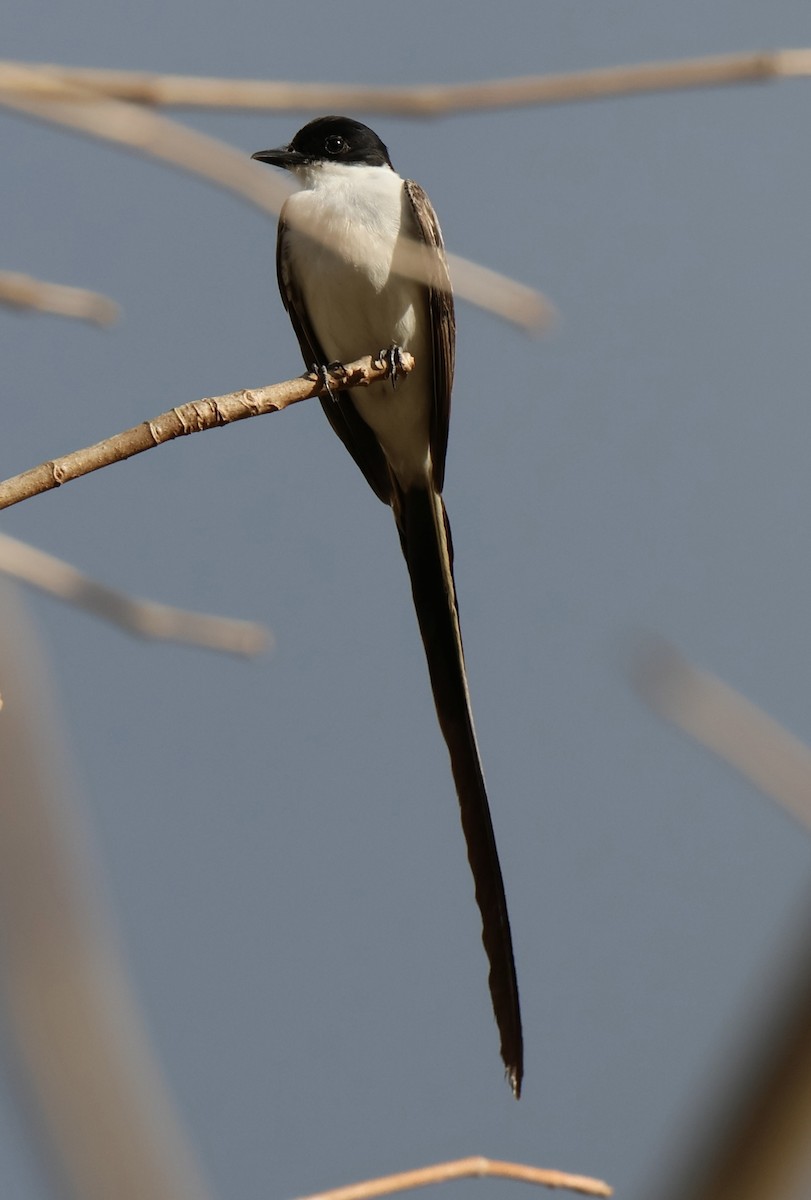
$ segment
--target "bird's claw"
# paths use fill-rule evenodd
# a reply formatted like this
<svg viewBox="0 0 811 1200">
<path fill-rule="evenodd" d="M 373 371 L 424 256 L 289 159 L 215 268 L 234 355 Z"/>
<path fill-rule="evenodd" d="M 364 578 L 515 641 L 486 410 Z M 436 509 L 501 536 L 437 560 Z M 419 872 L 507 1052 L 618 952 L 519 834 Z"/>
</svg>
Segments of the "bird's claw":
<svg viewBox="0 0 811 1200">
<path fill-rule="evenodd" d="M 310 366 L 310 373 L 314 375 L 323 388 L 325 393 L 333 402 L 337 401 L 337 398 L 331 387 L 329 378 L 331 374 L 339 374 L 345 371 L 343 364 L 337 361 L 333 361 L 327 364 L 321 364 L 315 363 Z"/>
<path fill-rule="evenodd" d="M 387 365 L 389 369 L 389 374 L 392 384 L 393 391 L 396 387 L 399 376 L 407 374 L 404 365 L 402 348 L 395 344 L 381 350 L 378 355 L 378 361 Z"/>
</svg>

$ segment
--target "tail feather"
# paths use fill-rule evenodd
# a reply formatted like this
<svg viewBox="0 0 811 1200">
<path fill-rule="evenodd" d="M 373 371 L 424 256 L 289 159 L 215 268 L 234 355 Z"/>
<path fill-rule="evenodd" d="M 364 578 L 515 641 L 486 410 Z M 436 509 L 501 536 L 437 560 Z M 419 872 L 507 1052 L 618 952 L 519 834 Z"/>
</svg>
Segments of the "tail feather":
<svg viewBox="0 0 811 1200">
<path fill-rule="evenodd" d="M 489 983 L 493 1008 L 500 1035 L 502 1057 L 515 1097 L 520 1097 L 523 1069 L 523 1045 L 521 1020 L 508 911 L 470 703 L 453 573 L 453 554 L 450 530 L 442 497 L 432 490 L 417 487 L 405 492 L 398 488 L 392 505 L 411 582 L 413 597 L 425 650 L 440 727 L 448 747 L 461 813 L 461 818 L 483 926 L 482 938 L 490 966 Z"/>
</svg>

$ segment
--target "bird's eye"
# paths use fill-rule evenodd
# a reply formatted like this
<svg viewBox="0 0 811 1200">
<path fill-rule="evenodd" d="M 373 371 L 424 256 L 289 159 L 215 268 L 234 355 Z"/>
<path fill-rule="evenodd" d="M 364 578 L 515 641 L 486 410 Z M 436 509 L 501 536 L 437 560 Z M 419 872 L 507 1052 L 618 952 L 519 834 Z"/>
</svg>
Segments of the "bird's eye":
<svg viewBox="0 0 811 1200">
<path fill-rule="evenodd" d="M 325 149 L 328 155 L 338 155 L 345 151 L 347 144 L 344 138 L 336 133 L 326 138 Z"/>
</svg>

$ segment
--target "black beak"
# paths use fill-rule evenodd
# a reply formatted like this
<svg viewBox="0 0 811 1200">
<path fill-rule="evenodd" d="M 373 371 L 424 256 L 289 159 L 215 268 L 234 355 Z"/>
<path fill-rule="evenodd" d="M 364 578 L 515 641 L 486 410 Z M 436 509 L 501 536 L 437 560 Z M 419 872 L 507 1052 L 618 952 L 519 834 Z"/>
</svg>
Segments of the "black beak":
<svg viewBox="0 0 811 1200">
<path fill-rule="evenodd" d="M 305 160 L 303 155 L 289 145 L 273 149 L 258 151 L 251 155 L 252 159 L 285 169 L 292 169 L 303 164 Z"/>
</svg>

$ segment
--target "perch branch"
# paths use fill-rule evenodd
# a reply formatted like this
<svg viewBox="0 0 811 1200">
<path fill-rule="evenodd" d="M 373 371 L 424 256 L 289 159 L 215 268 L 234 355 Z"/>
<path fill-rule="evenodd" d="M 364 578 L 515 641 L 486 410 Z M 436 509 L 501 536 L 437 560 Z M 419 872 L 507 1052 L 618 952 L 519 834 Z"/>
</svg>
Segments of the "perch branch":
<svg viewBox="0 0 811 1200">
<path fill-rule="evenodd" d="M 312 374 L 305 374 L 295 379 L 255 389 L 246 389 L 187 403 L 93 445 L 47 462 L 0 483 L 0 510 L 67 482 L 185 435 L 219 427 L 239 420 L 282 410 L 293 404 L 334 391 L 370 384 L 388 378 L 389 364 L 367 356 L 328 372 L 326 382 Z M 403 354 L 400 367 L 407 372 L 414 368 L 414 358 L 408 354 Z"/>
<path fill-rule="evenodd" d="M 365 1200 L 415 1188 L 467 1177 L 501 1177 L 555 1189 L 565 1189 L 595 1196 L 611 1196 L 614 1190 L 602 1181 L 588 1177 L 477 1156 L 438 1164 L 382 1177 L 308 1196 L 302 1200 Z"/>
<path fill-rule="evenodd" d="M 269 631 L 259 623 L 186 611 L 170 606 L 134 597 L 105 585 L 85 575 L 69 563 L 0 532 L 0 572 L 83 609 L 116 625 L 132 635 L 150 639 L 167 640 L 249 657 L 263 653 L 272 641 Z"/>
</svg>

